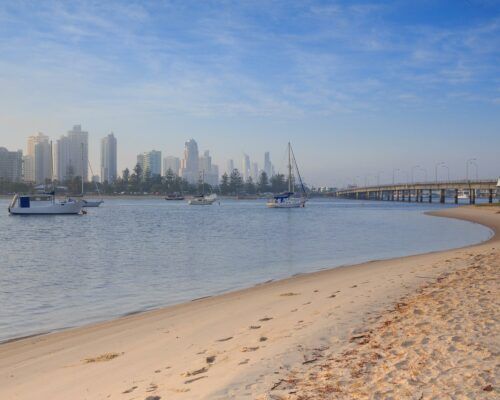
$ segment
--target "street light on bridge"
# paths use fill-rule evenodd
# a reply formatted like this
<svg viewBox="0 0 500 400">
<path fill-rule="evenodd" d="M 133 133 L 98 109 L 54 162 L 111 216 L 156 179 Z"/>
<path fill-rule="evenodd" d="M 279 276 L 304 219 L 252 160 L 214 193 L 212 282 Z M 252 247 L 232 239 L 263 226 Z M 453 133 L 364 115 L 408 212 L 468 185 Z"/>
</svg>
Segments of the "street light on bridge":
<svg viewBox="0 0 500 400">
<path fill-rule="evenodd" d="M 445 165 L 445 163 L 444 162 L 440 162 L 435 164 L 435 180 L 436 184 L 438 181 L 438 167 L 441 166 Z"/>
<path fill-rule="evenodd" d="M 399 167 L 398 169 L 393 169 L 392 176 L 392 183 L 394 186 L 395 182 L 395 172 L 399 172 L 400 171 Z"/>
<path fill-rule="evenodd" d="M 475 160 L 476 162 L 476 158 L 471 158 L 466 161 L 466 180 L 469 180 L 469 164 L 474 162 Z M 476 175 L 477 173 L 477 163 L 476 165 Z"/>
<path fill-rule="evenodd" d="M 412 167 L 411 170 L 411 183 L 414 183 L 414 170 L 417 168 L 422 168 L 418 165 L 416 165 Z"/>
</svg>

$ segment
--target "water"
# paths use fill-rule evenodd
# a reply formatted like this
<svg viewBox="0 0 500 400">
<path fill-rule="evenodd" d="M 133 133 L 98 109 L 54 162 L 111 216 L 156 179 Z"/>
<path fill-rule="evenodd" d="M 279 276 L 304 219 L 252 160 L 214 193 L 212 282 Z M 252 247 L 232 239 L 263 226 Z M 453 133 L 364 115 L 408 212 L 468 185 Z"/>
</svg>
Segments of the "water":
<svg viewBox="0 0 500 400">
<path fill-rule="evenodd" d="M 337 200 L 312 200 L 305 209 L 268 210 L 262 201 L 239 201 L 223 200 L 220 205 L 202 207 L 189 206 L 184 202 L 169 202 L 159 199 L 107 200 L 101 208 L 89 210 L 86 216 L 9 216 L 7 212 L 8 200 L 0 200 L 0 340 L 75 326 L 244 287 L 265 281 L 329 267 L 463 246 L 484 240 L 491 236 L 491 231 L 479 225 L 461 221 L 426 216 L 422 212 L 442 207 L 437 205 Z"/>
</svg>

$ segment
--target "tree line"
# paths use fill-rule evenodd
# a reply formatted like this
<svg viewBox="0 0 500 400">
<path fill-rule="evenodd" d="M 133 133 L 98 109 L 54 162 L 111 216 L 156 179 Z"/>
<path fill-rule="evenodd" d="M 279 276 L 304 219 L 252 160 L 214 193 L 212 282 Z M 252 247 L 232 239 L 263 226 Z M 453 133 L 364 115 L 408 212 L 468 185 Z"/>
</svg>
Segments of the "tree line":
<svg viewBox="0 0 500 400">
<path fill-rule="evenodd" d="M 128 168 L 122 171 L 122 176 L 117 178 L 114 183 L 104 182 L 97 185 L 91 182 L 84 182 L 84 191 L 87 193 L 99 191 L 104 194 L 143 194 L 147 193 L 170 194 L 185 194 L 189 195 L 214 192 L 223 195 L 255 195 L 267 193 L 278 193 L 288 190 L 288 179 L 282 174 L 278 174 L 268 177 L 266 173 L 262 171 L 256 183 L 251 177 L 245 180 L 238 169 L 234 169 L 230 174 L 224 173 L 218 185 L 213 187 L 206 183 L 199 182 L 195 184 L 190 183 L 169 169 L 165 176 L 151 174 L 149 170 L 143 171 L 138 163 L 131 172 Z M 5 194 L 34 191 L 34 185 L 27 183 L 9 182 L 0 178 L 0 193 Z M 81 177 L 75 176 L 61 182 L 54 182 L 55 186 L 64 186 L 69 194 L 77 194 L 81 192 Z M 48 180 L 45 185 L 49 186 L 53 183 Z"/>
</svg>

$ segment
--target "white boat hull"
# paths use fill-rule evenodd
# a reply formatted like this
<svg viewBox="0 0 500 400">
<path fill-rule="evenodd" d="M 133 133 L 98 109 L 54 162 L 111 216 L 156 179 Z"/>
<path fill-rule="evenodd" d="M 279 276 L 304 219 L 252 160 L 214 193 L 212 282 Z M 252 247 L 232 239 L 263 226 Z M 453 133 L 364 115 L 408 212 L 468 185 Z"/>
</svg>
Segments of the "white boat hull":
<svg viewBox="0 0 500 400">
<path fill-rule="evenodd" d="M 215 201 L 216 200 L 198 199 L 192 199 L 188 201 L 189 206 L 190 205 L 212 205 Z"/>
<path fill-rule="evenodd" d="M 54 201 L 52 197 L 44 196 L 38 196 L 34 195 L 32 200 L 25 202 L 25 203 L 21 201 L 19 196 L 15 196 L 8 209 L 9 213 L 15 215 L 61 215 L 80 214 L 82 211 L 82 202 L 73 200 L 63 201 Z M 28 196 L 21 196 L 28 200 Z"/>
<path fill-rule="evenodd" d="M 268 202 L 267 205 L 268 208 L 301 208 L 305 207 L 305 201 L 303 200 L 299 200 L 297 201 L 293 201 L 273 202 Z"/>
<path fill-rule="evenodd" d="M 57 202 L 52 205 L 48 206 L 28 208 L 12 207 L 14 208 L 9 209 L 10 214 L 17 215 L 54 215 L 73 214 L 77 214 L 81 213 L 82 209 L 82 205 L 78 202 L 70 203 L 57 203 Z"/>
<path fill-rule="evenodd" d="M 215 194 L 210 195 L 202 197 L 195 197 L 189 200 L 188 203 L 190 205 L 211 205 L 216 201 L 217 197 Z"/>
</svg>

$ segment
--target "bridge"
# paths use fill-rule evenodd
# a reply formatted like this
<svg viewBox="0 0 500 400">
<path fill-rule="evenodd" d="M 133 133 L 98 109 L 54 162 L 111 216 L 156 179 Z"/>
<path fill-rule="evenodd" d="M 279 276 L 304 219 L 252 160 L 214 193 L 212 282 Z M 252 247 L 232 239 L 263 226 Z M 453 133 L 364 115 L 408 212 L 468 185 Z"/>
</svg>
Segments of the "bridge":
<svg viewBox="0 0 500 400">
<path fill-rule="evenodd" d="M 426 201 L 432 203 L 434 196 L 441 203 L 445 203 L 446 198 L 451 196 L 456 204 L 458 204 L 460 193 L 467 195 L 470 204 L 475 204 L 477 197 L 487 197 L 489 202 L 492 203 L 497 191 L 500 191 L 500 189 L 497 185 L 498 180 L 464 180 L 448 181 L 426 182 L 402 183 L 361 187 L 352 187 L 345 189 L 338 190 L 335 195 L 337 197 L 354 199 L 420 202 Z"/>
</svg>

